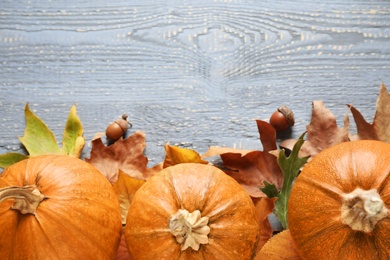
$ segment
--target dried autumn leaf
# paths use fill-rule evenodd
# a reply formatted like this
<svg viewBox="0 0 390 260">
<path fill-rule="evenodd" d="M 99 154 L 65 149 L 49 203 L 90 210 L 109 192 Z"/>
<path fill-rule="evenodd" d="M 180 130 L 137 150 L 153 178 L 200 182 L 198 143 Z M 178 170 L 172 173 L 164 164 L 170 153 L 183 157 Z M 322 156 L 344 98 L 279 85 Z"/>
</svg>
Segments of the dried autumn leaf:
<svg viewBox="0 0 390 260">
<path fill-rule="evenodd" d="M 145 135 L 142 131 L 138 131 L 124 139 L 119 139 L 113 144 L 109 146 L 104 145 L 101 138 L 94 139 L 92 142 L 92 147 L 89 158 L 84 159 L 96 168 L 112 183 L 117 182 L 118 178 L 119 170 L 121 170 L 134 178 L 146 180 L 156 172 L 160 170 L 162 166 L 158 165 L 153 168 L 147 169 L 148 159 L 145 157 L 144 152 L 146 146 Z"/>
<path fill-rule="evenodd" d="M 27 103 L 25 107 L 25 112 L 26 126 L 23 137 L 19 137 L 19 139 L 24 146 L 28 152 L 30 156 L 35 156 L 45 154 L 58 154 L 62 153 L 58 145 L 55 137 L 53 133 L 42 120 L 33 113 L 29 108 Z"/>
<path fill-rule="evenodd" d="M 261 260 L 265 259 L 270 260 L 300 260 L 302 259 L 299 254 L 295 246 L 291 236 L 289 230 L 284 230 L 271 238 L 262 248 L 255 257 L 254 260 Z"/>
<path fill-rule="evenodd" d="M 70 111 L 63 134 L 62 147 L 62 152 L 66 154 L 71 156 L 80 157 L 82 151 L 85 145 L 85 139 L 83 136 L 83 129 L 82 124 L 77 114 L 75 105 L 73 105 Z"/>
<path fill-rule="evenodd" d="M 228 153 L 238 153 L 242 155 L 243 156 L 248 153 L 251 152 L 255 151 L 253 150 L 239 149 L 227 147 L 211 146 L 210 146 L 208 150 L 202 156 L 202 158 L 207 158 L 216 156 L 220 156 L 221 154 Z"/>
<path fill-rule="evenodd" d="M 276 199 L 277 198 L 272 198 L 262 197 L 260 198 L 252 198 L 253 201 L 255 206 L 255 209 L 258 220 L 260 232 L 260 236 L 258 244 L 257 251 L 259 251 L 268 240 L 272 237 L 273 231 L 272 227 L 268 218 L 268 217 L 273 211 Z"/>
<path fill-rule="evenodd" d="M 276 142 L 276 131 L 270 124 L 264 121 L 258 120 L 256 122 L 260 135 L 260 139 L 263 147 L 263 151 L 253 151 L 242 154 L 240 149 L 238 152 L 231 152 L 219 154 L 223 162 L 223 166 L 227 168 L 224 171 L 242 185 L 251 196 L 255 198 L 258 197 L 263 197 L 267 196 L 257 187 L 263 186 L 264 181 L 275 184 L 275 185 L 279 190 L 281 188 L 283 180 L 283 175 L 277 162 L 277 158 L 268 152 L 277 149 Z"/>
<path fill-rule="evenodd" d="M 128 251 L 125 239 L 124 230 L 122 230 L 122 233 L 120 242 L 115 256 L 115 260 L 131 260 L 131 257 Z"/>
<path fill-rule="evenodd" d="M 120 205 L 122 221 L 122 225 L 126 224 L 126 219 L 128 210 L 132 201 L 133 197 L 136 192 L 145 182 L 145 180 L 139 180 L 132 177 L 124 173 L 120 170 L 119 171 L 118 175 L 118 179 L 114 184 L 113 182 L 113 187 L 115 191 L 118 196 Z"/>
<path fill-rule="evenodd" d="M 364 140 L 379 140 L 385 142 L 390 143 L 390 94 L 387 90 L 385 85 L 383 83 L 380 88 L 380 92 L 377 99 L 376 106 L 376 110 L 374 118 L 372 124 L 368 123 L 357 109 L 351 105 L 348 105 L 351 111 L 355 121 L 357 128 L 357 139 Z"/>
<path fill-rule="evenodd" d="M 195 163 L 208 164 L 208 161 L 203 160 L 199 154 L 195 151 L 191 149 L 181 148 L 176 146 L 172 146 L 168 144 L 165 144 L 164 146 L 166 154 L 163 164 L 163 168 L 164 168 L 178 164 L 183 163 Z"/>
<path fill-rule="evenodd" d="M 349 141 L 349 121 L 347 115 L 344 120 L 344 125 L 341 129 L 337 125 L 336 118 L 330 110 L 325 107 L 322 101 L 313 101 L 312 114 L 310 124 L 306 126 L 307 132 L 307 139 L 301 149 L 303 154 L 312 156 L 313 157 L 317 154 L 323 150 L 339 143 Z"/>
</svg>

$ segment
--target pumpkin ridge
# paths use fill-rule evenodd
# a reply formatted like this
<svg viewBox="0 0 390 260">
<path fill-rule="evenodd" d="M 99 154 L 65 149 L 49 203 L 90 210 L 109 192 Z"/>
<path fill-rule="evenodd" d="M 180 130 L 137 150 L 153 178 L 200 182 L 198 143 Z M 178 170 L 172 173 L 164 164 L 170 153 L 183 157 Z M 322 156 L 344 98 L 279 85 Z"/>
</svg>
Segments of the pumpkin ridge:
<svg viewBox="0 0 390 260">
<path fill-rule="evenodd" d="M 55 256 L 56 254 L 56 259 L 61 259 L 60 255 L 58 253 L 57 248 L 53 242 L 46 233 L 44 229 L 43 228 L 42 224 L 40 223 L 39 218 L 37 215 L 36 218 L 39 224 L 38 226 L 39 228 L 42 232 L 43 235 L 44 233 L 44 238 L 45 236 L 47 242 L 50 246 L 51 252 L 54 252 Z"/>
<path fill-rule="evenodd" d="M 387 183 L 390 182 L 390 169 L 387 172 L 387 174 L 383 174 L 387 177 L 383 178 L 383 179 L 378 186 L 377 190 L 379 194 L 380 194 L 382 198 L 385 203 L 390 200 L 390 198 L 386 198 L 390 196 L 390 192 L 386 193 L 388 194 L 383 194 L 383 192 L 382 192 L 385 188 Z M 390 205 L 386 205 L 389 206 L 390 206 Z M 390 164 L 389 167 L 390 168 Z"/>
<path fill-rule="evenodd" d="M 341 201 L 342 198 L 342 194 L 344 194 L 344 192 L 336 187 L 329 185 L 331 184 L 322 183 L 316 180 L 317 179 L 310 178 L 307 176 L 301 176 L 300 180 L 308 185 L 312 185 L 313 186 L 318 190 L 325 194 L 326 194 L 329 192 L 331 192 L 331 197 L 335 200 L 337 201 Z"/>
<path fill-rule="evenodd" d="M 208 185 L 202 188 L 202 194 L 197 194 L 197 197 L 201 197 L 201 198 L 198 202 L 197 200 L 197 205 L 194 209 L 194 211 L 198 209 L 203 217 L 206 214 L 202 211 L 204 211 L 205 205 L 207 205 L 207 198 L 210 196 L 207 196 L 210 191 L 210 184 L 212 183 L 209 181 L 214 179 L 214 173 L 209 171 L 197 172 L 195 173 L 194 171 L 190 171 L 185 173 L 186 176 L 190 175 L 198 177 L 197 175 L 206 174 L 207 174 L 208 180 L 206 183 Z M 169 172 L 168 171 L 167 176 L 169 176 L 169 185 L 171 185 L 174 190 L 177 199 L 180 205 L 179 209 L 184 209 L 189 210 L 191 209 L 187 209 L 184 205 L 183 197 L 179 189 L 177 188 L 181 185 L 176 181 L 180 181 L 180 177 L 177 176 L 180 175 L 185 175 L 181 172 Z M 186 165 L 187 164 L 191 167 L 192 163 L 182 163 L 182 165 Z M 173 214 L 176 213 L 175 211 Z"/>
<path fill-rule="evenodd" d="M 104 247 L 103 245 L 105 241 L 102 240 L 101 243 L 98 241 L 96 241 L 95 237 L 91 237 L 90 235 L 85 233 L 85 230 L 81 229 L 81 226 L 76 224 L 72 220 L 72 218 L 68 217 L 68 213 L 69 212 L 65 211 L 65 214 L 59 214 L 58 210 L 57 209 L 55 213 L 50 210 L 47 210 L 40 215 L 44 215 L 43 214 L 52 222 L 56 223 L 62 227 L 58 232 L 62 232 L 60 230 L 69 230 L 69 227 L 71 227 L 73 231 L 77 230 L 77 234 L 73 237 L 79 239 L 81 242 L 77 244 L 81 244 L 85 246 L 85 248 L 89 248 L 91 246 L 86 246 L 84 245 L 88 243 L 91 244 L 98 244 L 98 248 L 100 252 L 95 255 L 100 255 L 99 253 L 103 253 L 101 254 L 103 255 L 107 254 L 104 251 Z M 42 228 L 41 229 L 45 231 L 45 227 L 48 225 L 40 224 L 38 225 Z M 85 221 L 90 221 L 95 219 L 93 218 L 89 218 L 85 215 Z M 63 223 L 67 223 L 67 225 L 63 225 Z M 41 209 L 42 212 L 46 209 Z M 49 230 L 53 230 L 50 227 Z M 47 233 L 46 231 L 45 234 Z"/>
</svg>

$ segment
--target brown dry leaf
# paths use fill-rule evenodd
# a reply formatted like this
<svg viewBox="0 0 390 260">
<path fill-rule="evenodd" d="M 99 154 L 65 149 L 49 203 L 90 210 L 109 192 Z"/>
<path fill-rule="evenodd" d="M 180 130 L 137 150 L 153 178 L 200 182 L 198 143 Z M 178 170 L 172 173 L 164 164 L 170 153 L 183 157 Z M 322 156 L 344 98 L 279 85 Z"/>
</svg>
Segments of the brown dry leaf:
<svg viewBox="0 0 390 260">
<path fill-rule="evenodd" d="M 253 260 L 261 260 L 265 259 L 270 260 L 300 260 L 302 259 L 297 251 L 291 236 L 289 230 L 284 230 L 271 238 L 263 247 L 258 253 Z"/>
<path fill-rule="evenodd" d="M 138 131 L 125 139 L 120 139 L 110 146 L 105 146 L 103 143 L 101 138 L 94 139 L 92 142 L 92 150 L 91 148 L 90 158 L 84 159 L 91 164 L 101 172 L 111 183 L 115 183 L 118 179 L 119 170 L 121 170 L 134 178 L 146 180 L 153 175 L 153 174 L 161 169 L 161 165 L 158 165 L 150 169 L 147 168 L 148 160 L 144 155 L 144 150 L 146 146 L 145 135 L 142 131 Z"/>
<path fill-rule="evenodd" d="M 351 105 L 348 105 L 351 111 L 355 121 L 357 128 L 357 139 L 364 140 L 379 140 L 390 144 L 390 94 L 386 88 L 383 82 L 380 88 L 380 92 L 376 104 L 376 112 L 372 124 L 368 123 L 357 109 Z"/>
<path fill-rule="evenodd" d="M 127 214 L 129 208 L 135 193 L 146 181 L 144 180 L 139 180 L 132 177 L 123 172 L 124 171 L 119 170 L 118 179 L 114 184 L 113 182 L 113 187 L 115 191 L 118 196 L 120 205 L 122 220 L 122 224 L 126 224 L 126 220 Z"/>
<path fill-rule="evenodd" d="M 229 152 L 220 154 L 221 159 L 222 159 L 225 172 L 232 177 L 246 189 L 250 196 L 255 198 L 260 197 L 267 197 L 259 188 L 259 186 L 264 186 L 263 182 L 266 181 L 275 185 L 278 190 L 281 188 L 283 180 L 283 175 L 277 162 L 277 158 L 269 152 L 277 149 L 276 142 L 276 131 L 269 123 L 260 120 L 256 120 L 257 125 L 260 135 L 260 139 L 263 146 L 263 151 L 253 151 L 245 153 L 240 153 L 243 151 L 233 149 Z"/>
<path fill-rule="evenodd" d="M 122 230 L 122 233 L 120 243 L 115 256 L 114 260 L 131 260 L 131 257 L 128 251 L 125 239 L 124 230 Z"/>
<path fill-rule="evenodd" d="M 195 163 L 208 164 L 208 161 L 203 160 L 199 154 L 195 151 L 190 149 L 182 148 L 176 146 L 172 146 L 168 144 L 165 144 L 164 149 L 165 147 L 166 154 L 165 159 L 163 163 L 163 168 L 164 168 L 178 164 L 183 163 Z"/>
<path fill-rule="evenodd" d="M 317 154 L 323 150 L 339 143 L 349 141 L 349 120 L 346 114 L 344 121 L 344 125 L 341 129 L 337 125 L 336 118 L 330 110 L 325 107 L 322 101 L 313 101 L 312 115 L 310 124 L 306 126 L 307 132 L 307 140 L 303 145 L 301 149 L 303 156 L 308 155 L 313 157 Z"/>
<path fill-rule="evenodd" d="M 202 156 L 202 158 L 207 158 L 216 156 L 220 156 L 221 154 L 228 153 L 238 153 L 242 155 L 243 156 L 248 153 L 253 151 L 255 150 L 250 150 L 240 149 L 225 147 L 214 146 L 210 146 L 208 150 Z"/>
<path fill-rule="evenodd" d="M 256 213 L 258 220 L 260 232 L 260 236 L 258 245 L 257 250 L 258 251 L 262 248 L 265 243 L 272 237 L 273 231 L 272 227 L 268 218 L 269 214 L 271 214 L 273 211 L 275 204 L 276 198 L 273 198 L 263 197 L 261 198 L 252 198 L 253 201 L 255 206 Z"/>
</svg>

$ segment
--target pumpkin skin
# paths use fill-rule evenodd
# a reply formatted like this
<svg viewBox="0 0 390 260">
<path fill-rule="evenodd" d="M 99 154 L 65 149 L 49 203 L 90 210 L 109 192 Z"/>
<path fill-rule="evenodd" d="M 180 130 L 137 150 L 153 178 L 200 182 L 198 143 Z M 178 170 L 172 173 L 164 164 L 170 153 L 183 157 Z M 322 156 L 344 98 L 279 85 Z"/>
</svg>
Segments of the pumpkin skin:
<svg viewBox="0 0 390 260">
<path fill-rule="evenodd" d="M 367 140 L 361 140 L 342 143 L 327 149 L 315 156 L 313 160 L 306 164 L 295 182 L 291 192 L 288 207 L 288 221 L 291 234 L 299 253 L 303 259 L 390 259 L 390 218 L 387 210 L 390 206 L 390 145 L 379 141 Z M 374 189 L 383 201 L 383 216 L 369 231 L 356 229 L 345 221 L 343 213 L 346 211 L 359 210 L 358 205 L 345 207 L 346 199 L 356 191 L 368 191 Z"/>
<path fill-rule="evenodd" d="M 244 189 L 232 178 L 216 167 L 204 164 L 188 163 L 184 163 L 166 168 L 148 180 L 135 194 L 127 216 L 127 223 L 125 229 L 126 242 L 132 259 L 251 259 L 254 255 L 258 241 L 259 229 L 252 200 Z M 180 245 L 170 231 L 170 218 L 181 209 L 185 209 L 189 212 L 200 211 L 202 217 L 209 217 L 208 225 L 210 229 L 208 236 L 208 244 L 200 244 L 198 251 L 190 247 L 182 251 Z"/>
<path fill-rule="evenodd" d="M 91 165 L 79 159 L 64 155 L 42 155 L 24 160 L 8 167 L 0 176 L 0 180 L 4 180 L 10 186 L 22 186 L 35 184 L 37 188 L 45 197 L 38 206 L 35 214 L 23 214 L 18 210 L 9 208 L 14 204 L 14 199 L 8 199 L 0 202 L 0 225 L 1 229 L 0 244 L 0 259 L 113 259 L 120 240 L 122 226 L 118 199 L 107 179 Z"/>
</svg>

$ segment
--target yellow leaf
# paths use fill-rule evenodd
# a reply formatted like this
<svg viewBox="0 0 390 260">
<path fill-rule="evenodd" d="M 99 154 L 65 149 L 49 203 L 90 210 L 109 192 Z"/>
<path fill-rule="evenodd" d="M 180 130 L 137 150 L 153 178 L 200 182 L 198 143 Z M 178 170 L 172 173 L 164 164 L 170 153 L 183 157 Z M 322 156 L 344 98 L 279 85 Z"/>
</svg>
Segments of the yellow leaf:
<svg viewBox="0 0 390 260">
<path fill-rule="evenodd" d="M 45 154 L 61 154 L 61 149 L 60 149 L 53 133 L 42 120 L 33 113 L 29 108 L 27 103 L 25 107 L 25 112 L 26 126 L 23 137 L 19 137 L 19 139 L 24 146 L 28 152 L 30 156 L 35 156 Z"/>
<path fill-rule="evenodd" d="M 127 213 L 135 193 L 146 181 L 144 180 L 139 180 L 132 177 L 123 172 L 124 171 L 119 170 L 118 179 L 113 185 L 113 187 L 118 196 L 119 201 L 120 205 L 122 220 L 122 224 L 126 224 L 126 219 Z"/>
<path fill-rule="evenodd" d="M 71 108 L 66 124 L 63 134 L 62 147 L 62 152 L 66 154 L 71 156 L 80 157 L 83 148 L 85 144 L 85 140 L 83 136 L 83 128 L 80 120 L 77 114 L 75 104 Z"/>
<path fill-rule="evenodd" d="M 190 149 L 182 148 L 165 144 L 164 149 L 165 147 L 166 155 L 163 165 L 163 169 L 164 168 L 178 164 L 183 163 L 195 163 L 208 164 L 208 161 L 203 160 L 199 154 L 195 151 Z"/>
</svg>

